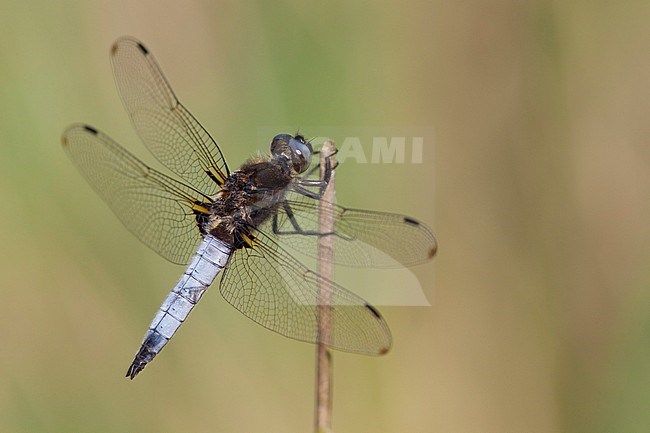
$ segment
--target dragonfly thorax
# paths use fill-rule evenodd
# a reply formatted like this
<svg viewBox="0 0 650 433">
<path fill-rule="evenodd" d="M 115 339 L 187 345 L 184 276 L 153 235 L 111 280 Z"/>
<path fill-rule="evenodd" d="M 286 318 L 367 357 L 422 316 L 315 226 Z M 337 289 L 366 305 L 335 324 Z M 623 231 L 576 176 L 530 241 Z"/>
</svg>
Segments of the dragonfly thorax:
<svg viewBox="0 0 650 433">
<path fill-rule="evenodd" d="M 240 170 L 232 173 L 226 180 L 222 188 L 216 195 L 210 208 L 211 214 L 204 222 L 202 232 L 211 234 L 230 245 L 236 245 L 240 235 L 249 233 L 251 229 L 257 227 L 273 216 L 277 209 L 278 204 L 284 199 L 286 189 L 292 180 L 291 170 L 287 165 L 276 159 L 262 158 L 256 158 L 250 160 L 241 166 Z"/>
</svg>

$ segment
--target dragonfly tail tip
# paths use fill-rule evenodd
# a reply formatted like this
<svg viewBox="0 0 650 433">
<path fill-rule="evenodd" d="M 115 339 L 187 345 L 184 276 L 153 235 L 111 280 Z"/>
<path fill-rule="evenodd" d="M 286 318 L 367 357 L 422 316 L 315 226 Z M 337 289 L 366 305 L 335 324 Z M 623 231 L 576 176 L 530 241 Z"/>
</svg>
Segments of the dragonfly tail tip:
<svg viewBox="0 0 650 433">
<path fill-rule="evenodd" d="M 137 361 L 138 360 L 134 360 L 134 362 L 130 365 L 125 377 L 129 378 L 132 380 L 137 376 L 139 372 L 143 370 L 146 365 L 146 363 L 142 363 Z"/>
</svg>

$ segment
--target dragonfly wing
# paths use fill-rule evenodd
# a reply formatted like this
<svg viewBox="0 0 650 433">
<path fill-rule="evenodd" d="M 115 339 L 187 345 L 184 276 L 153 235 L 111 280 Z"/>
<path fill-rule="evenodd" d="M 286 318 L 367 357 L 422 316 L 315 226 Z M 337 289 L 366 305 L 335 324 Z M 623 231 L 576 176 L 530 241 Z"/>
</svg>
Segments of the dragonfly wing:
<svg viewBox="0 0 650 433">
<path fill-rule="evenodd" d="M 380 355 L 387 352 L 391 345 L 391 333 L 385 321 L 378 311 L 361 298 L 333 282 L 310 270 L 263 233 L 257 231 L 253 247 L 238 249 L 231 258 L 220 285 L 220 291 L 225 299 L 243 314 L 259 324 L 284 336 L 301 341 L 313 343 L 320 341 L 318 329 L 318 300 L 329 299 L 331 315 L 331 337 L 328 345 L 334 349 L 370 355 Z"/>
<path fill-rule="evenodd" d="M 229 174 L 229 170 L 220 149 L 215 141 L 196 119 L 178 100 L 153 56 L 141 42 L 129 37 L 117 39 L 111 50 L 111 56 L 114 74 L 119 92 L 136 130 L 147 147 L 161 163 L 206 195 L 214 195 Z"/>
<path fill-rule="evenodd" d="M 194 252 L 200 239 L 196 216 L 196 212 L 201 212 L 209 202 L 209 198 L 202 196 L 200 192 L 153 169 L 142 162 L 106 135 L 89 126 L 78 124 L 70 126 L 63 134 L 62 143 L 65 150 L 79 171 L 102 198 L 127 228 L 149 247 L 172 262 L 184 265 Z"/>
<path fill-rule="evenodd" d="M 317 258 L 317 239 L 320 235 L 333 237 L 334 262 L 345 266 L 385 268 L 417 265 L 432 259 L 437 249 L 437 242 L 431 230 L 424 224 L 412 218 L 400 214 L 342 207 L 336 204 L 311 198 L 292 191 L 287 191 L 285 203 L 277 206 L 277 216 L 265 222 L 263 227 L 268 233 L 272 233 L 287 246 L 311 257 Z M 333 233 L 322 233 L 319 228 L 319 212 L 325 213 L 332 217 L 335 225 Z"/>
</svg>

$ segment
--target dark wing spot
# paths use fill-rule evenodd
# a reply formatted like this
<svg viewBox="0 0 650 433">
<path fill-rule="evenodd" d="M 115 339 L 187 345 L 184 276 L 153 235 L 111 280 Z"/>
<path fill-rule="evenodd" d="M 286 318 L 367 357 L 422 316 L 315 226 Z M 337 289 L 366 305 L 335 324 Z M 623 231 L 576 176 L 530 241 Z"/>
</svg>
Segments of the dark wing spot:
<svg viewBox="0 0 650 433">
<path fill-rule="evenodd" d="M 408 224 L 411 224 L 417 226 L 420 224 L 419 222 L 413 219 L 408 217 L 404 217 L 404 222 Z"/>
<path fill-rule="evenodd" d="M 433 258 L 436 253 L 437 249 L 437 246 L 433 246 L 429 251 L 428 253 L 428 257 L 429 259 Z"/>
<path fill-rule="evenodd" d="M 374 307 L 369 304 L 368 305 L 366 302 L 365 307 L 368 308 L 377 319 L 381 319 L 381 315 L 380 314 Z"/>
<path fill-rule="evenodd" d="M 145 56 L 148 55 L 148 51 L 146 47 L 140 43 L 138 41 L 137 45 L 140 50 Z"/>
<path fill-rule="evenodd" d="M 389 352 L 390 348 L 391 347 L 383 347 L 385 348 L 381 348 L 379 352 L 379 355 L 384 355 Z"/>
<path fill-rule="evenodd" d="M 94 128 L 88 125 L 84 125 L 83 128 L 88 132 L 94 135 L 97 135 L 98 133 L 98 131 Z"/>
</svg>

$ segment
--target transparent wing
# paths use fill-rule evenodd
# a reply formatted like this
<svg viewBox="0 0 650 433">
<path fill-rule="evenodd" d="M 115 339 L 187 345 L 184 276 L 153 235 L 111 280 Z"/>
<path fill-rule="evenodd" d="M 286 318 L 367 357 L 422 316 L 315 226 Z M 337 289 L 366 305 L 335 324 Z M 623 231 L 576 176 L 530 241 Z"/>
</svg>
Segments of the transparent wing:
<svg viewBox="0 0 650 433">
<path fill-rule="evenodd" d="M 382 268 L 417 265 L 430 260 L 434 255 L 437 249 L 436 239 L 429 228 L 415 219 L 398 214 L 358 209 L 347 208 L 321 200 L 316 200 L 292 191 L 287 191 L 285 202 L 278 205 L 277 216 L 266 221 L 262 227 L 268 234 L 272 233 L 286 245 L 295 250 L 317 259 L 317 237 L 322 236 L 333 236 L 334 263 L 351 267 L 371 267 Z M 334 222 L 334 233 L 321 233 L 319 226 L 319 211 L 332 215 Z"/>
<path fill-rule="evenodd" d="M 69 127 L 63 134 L 62 143 L 68 155 L 80 172 L 127 228 L 149 247 L 171 262 L 185 264 L 194 252 L 200 238 L 195 214 L 203 209 L 209 199 L 190 187 L 150 168 L 104 134 L 89 126 L 80 124 Z"/>
<path fill-rule="evenodd" d="M 135 129 L 147 147 L 161 163 L 206 195 L 213 195 L 229 174 L 229 169 L 217 144 L 209 134 L 194 117 L 178 100 L 153 56 L 142 43 L 132 38 L 126 37 L 117 40 L 111 50 L 113 70 L 118 89 Z"/>
<path fill-rule="evenodd" d="M 371 355 L 380 355 L 387 352 L 392 344 L 390 330 L 381 315 L 361 298 L 342 287 L 310 270 L 261 232 L 257 232 L 253 248 L 243 248 L 235 251 L 226 269 L 220 285 L 220 290 L 224 298 L 243 314 L 259 324 L 280 334 L 296 340 L 314 343 L 319 341 L 318 316 L 319 285 L 320 284 L 331 304 L 331 337 L 329 346 L 335 349 Z"/>
</svg>

